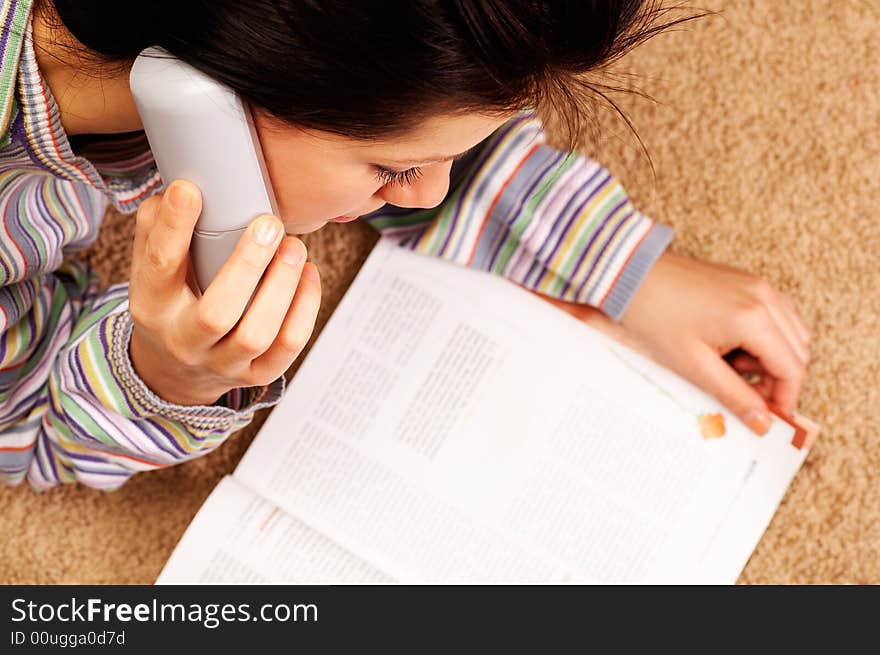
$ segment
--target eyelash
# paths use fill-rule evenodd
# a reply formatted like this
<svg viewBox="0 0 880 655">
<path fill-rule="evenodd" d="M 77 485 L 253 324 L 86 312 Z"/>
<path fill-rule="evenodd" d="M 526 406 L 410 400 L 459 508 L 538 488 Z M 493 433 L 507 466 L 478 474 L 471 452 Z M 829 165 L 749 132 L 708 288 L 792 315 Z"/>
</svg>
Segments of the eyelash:
<svg viewBox="0 0 880 655">
<path fill-rule="evenodd" d="M 398 184 L 401 186 L 409 186 L 416 182 L 423 174 L 421 168 L 416 167 L 408 169 L 404 171 L 394 171 L 377 166 L 376 171 L 376 176 L 383 185 L 393 184 Z"/>
</svg>

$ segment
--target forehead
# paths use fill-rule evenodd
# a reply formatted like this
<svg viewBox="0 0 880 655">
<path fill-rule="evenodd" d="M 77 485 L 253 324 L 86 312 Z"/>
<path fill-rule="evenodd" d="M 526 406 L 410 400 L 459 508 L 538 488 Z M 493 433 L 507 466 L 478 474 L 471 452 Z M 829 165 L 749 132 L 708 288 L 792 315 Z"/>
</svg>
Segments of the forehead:
<svg viewBox="0 0 880 655">
<path fill-rule="evenodd" d="M 320 131 L 279 125 L 255 112 L 255 119 L 260 135 L 261 141 L 270 140 L 276 145 L 285 144 L 324 153 L 328 155 L 345 153 L 368 158 L 379 158 L 409 163 L 424 163 L 452 158 L 482 141 L 515 114 L 501 113 L 488 114 L 475 112 L 437 115 L 429 117 L 407 132 L 387 139 L 363 140 Z"/>
<path fill-rule="evenodd" d="M 496 129 L 510 118 L 513 114 L 497 114 L 462 113 L 458 114 L 432 116 L 423 120 L 413 129 L 403 134 L 388 139 L 375 141 L 364 146 L 374 145 L 392 147 L 403 145 L 414 146 L 444 145 L 451 141 L 466 140 L 482 137 Z"/>
<path fill-rule="evenodd" d="M 417 165 L 450 160 L 466 151 L 485 139 L 509 119 L 510 115 L 472 113 L 438 116 L 427 119 L 409 132 L 396 138 L 360 146 L 364 150 L 368 150 L 375 156 L 400 165 Z"/>
</svg>

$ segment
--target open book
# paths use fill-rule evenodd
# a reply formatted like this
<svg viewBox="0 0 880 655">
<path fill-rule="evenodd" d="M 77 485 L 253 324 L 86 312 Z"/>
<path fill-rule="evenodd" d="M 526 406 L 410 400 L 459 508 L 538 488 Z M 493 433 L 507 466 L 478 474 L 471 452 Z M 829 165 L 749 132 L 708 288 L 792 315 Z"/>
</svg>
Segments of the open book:
<svg viewBox="0 0 880 655">
<path fill-rule="evenodd" d="M 198 512 L 158 579 L 158 583 L 448 583 L 459 582 L 734 583 L 804 459 L 813 434 L 778 419 L 764 438 L 755 436 L 707 394 L 504 279 L 417 255 L 380 240 L 233 475 L 224 478 Z M 715 432 L 708 438 L 700 419 L 709 416 Z"/>
</svg>

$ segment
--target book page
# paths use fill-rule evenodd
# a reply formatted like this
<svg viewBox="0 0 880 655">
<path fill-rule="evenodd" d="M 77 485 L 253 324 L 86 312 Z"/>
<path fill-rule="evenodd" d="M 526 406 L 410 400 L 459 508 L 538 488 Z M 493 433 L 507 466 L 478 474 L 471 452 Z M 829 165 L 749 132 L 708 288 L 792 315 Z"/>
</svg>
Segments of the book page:
<svg viewBox="0 0 880 655">
<path fill-rule="evenodd" d="M 408 252 L 380 241 L 235 473 L 236 478 L 344 548 L 404 582 L 735 582 L 807 452 L 792 445 L 793 428 L 778 420 L 765 438 L 756 437 L 705 393 L 505 280 Z M 727 433 L 720 439 L 703 439 L 698 418 L 708 412 L 723 415 Z"/>
<path fill-rule="evenodd" d="M 389 583 L 392 579 L 334 544 L 326 538 L 265 500 L 227 475 L 212 492 L 191 523 L 157 580 L 156 584 L 256 584 L 277 583 L 290 584 L 305 583 L 334 584 L 354 582 Z"/>
</svg>

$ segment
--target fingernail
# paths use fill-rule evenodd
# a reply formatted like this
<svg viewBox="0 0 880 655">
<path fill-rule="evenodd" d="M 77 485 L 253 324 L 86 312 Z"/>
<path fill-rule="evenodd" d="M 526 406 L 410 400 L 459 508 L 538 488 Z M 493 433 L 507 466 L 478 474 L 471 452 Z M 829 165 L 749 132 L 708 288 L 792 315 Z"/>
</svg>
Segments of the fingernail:
<svg viewBox="0 0 880 655">
<path fill-rule="evenodd" d="M 771 420 L 769 414 L 765 411 L 757 409 L 750 409 L 745 416 L 745 423 L 756 433 L 761 436 L 764 436 L 770 428 Z"/>
<path fill-rule="evenodd" d="M 303 259 L 303 250 L 300 246 L 296 245 L 294 241 L 287 240 L 281 244 L 280 255 L 283 261 L 289 265 L 294 266 L 298 265 Z"/>
<path fill-rule="evenodd" d="M 177 182 L 174 182 L 168 190 L 169 202 L 173 208 L 179 211 L 184 211 L 192 209 L 195 201 L 194 193 L 189 185 Z"/>
<path fill-rule="evenodd" d="M 264 246 L 272 244 L 276 239 L 280 231 L 278 222 L 269 218 L 261 219 L 256 227 L 255 234 L 255 239 L 257 243 Z"/>
</svg>

